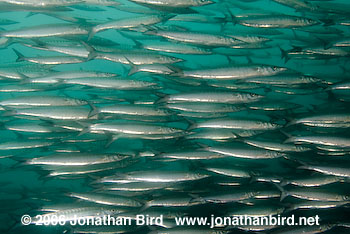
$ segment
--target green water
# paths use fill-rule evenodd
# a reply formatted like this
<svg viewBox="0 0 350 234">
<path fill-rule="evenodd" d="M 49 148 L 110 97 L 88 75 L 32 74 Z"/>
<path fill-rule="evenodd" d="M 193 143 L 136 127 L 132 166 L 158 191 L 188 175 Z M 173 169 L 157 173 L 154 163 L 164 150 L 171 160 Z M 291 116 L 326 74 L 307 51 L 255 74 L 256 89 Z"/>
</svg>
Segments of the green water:
<svg viewBox="0 0 350 234">
<path fill-rule="evenodd" d="M 207 225 L 181 226 L 174 224 L 174 217 L 165 217 L 166 225 L 126 225 L 100 231 L 92 227 L 49 225 L 21 225 L 21 217 L 26 214 L 34 217 L 45 213 L 44 208 L 50 205 L 62 210 L 79 207 L 100 207 L 104 209 L 122 209 L 127 215 L 148 214 L 200 217 L 226 217 L 238 213 L 265 211 L 275 216 L 320 217 L 320 226 L 307 233 L 347 233 L 349 224 L 349 114 L 349 5 L 348 1 L 295 1 L 315 8 L 302 7 L 295 9 L 270 0 L 246 1 L 216 1 L 212 4 L 182 8 L 156 8 L 125 0 L 114 6 L 112 1 L 107 1 L 109 6 L 85 3 L 67 4 L 63 2 L 50 8 L 11 3 L 0 1 L 0 19 L 15 21 L 0 21 L 0 106 L 1 110 L 0 147 L 0 233 L 246 233 L 248 228 L 243 226 L 213 227 Z M 262 74 L 230 79 L 191 77 L 191 71 L 209 69 L 216 76 L 219 68 L 245 67 L 267 67 L 271 69 L 283 69 L 300 79 L 308 77 L 313 79 L 293 84 L 279 73 L 268 76 Z M 146 171 L 156 174 L 160 171 L 170 176 L 179 172 L 203 177 L 164 182 L 161 174 L 153 184 L 161 187 L 134 191 L 109 191 L 106 186 L 113 184 L 99 182 L 102 178 L 113 175 L 144 187 L 148 184 L 145 178 L 130 178 Z M 243 25 L 246 19 L 250 19 L 256 17 L 278 15 L 282 18 L 286 15 L 315 20 L 318 25 L 310 26 L 268 27 Z M 66 33 L 56 36 L 18 36 L 14 30 L 44 25 L 54 28 L 61 23 L 79 27 L 83 32 L 78 35 Z M 229 102 L 226 98 L 218 101 L 193 99 L 172 102 L 171 98 L 181 94 L 198 94 L 202 93 L 260 95 L 260 99 Z M 162 17 L 158 22 L 102 30 L 91 36 L 92 29 L 112 20 L 131 19 L 147 15 Z M 101 194 L 139 201 L 141 205 L 134 207 L 126 205 L 102 205 L 100 201 L 87 201 L 71 195 L 77 193 Z M 91 163 L 87 165 L 68 165 L 71 154 L 106 155 L 123 155 L 123 162 Z M 98 73 L 93 80 L 74 82 L 74 78 L 58 78 L 45 82 L 39 80 L 50 75 L 66 74 L 73 71 L 77 74 L 89 71 Z M 162 32 L 190 33 L 217 36 L 213 39 L 204 38 L 208 45 L 198 40 L 172 39 L 156 34 Z M 342 120 L 320 121 L 325 126 L 311 126 L 305 122 L 293 124 L 296 119 L 324 115 L 346 116 Z M 192 46 L 203 54 L 183 53 L 161 49 L 153 50 L 148 47 L 165 44 Z M 67 165 L 47 165 L 33 163 L 32 159 L 51 156 L 56 154 L 67 155 Z M 288 227 L 275 225 L 255 232 L 268 233 L 306 232 L 308 227 Z M 147 114 L 138 109 L 108 113 L 102 110 L 114 105 L 148 108 L 158 113 Z M 42 64 L 45 56 L 72 56 L 80 62 Z M 218 158 L 176 158 L 170 154 L 181 152 L 192 153 L 210 152 Z M 334 207 L 294 208 L 303 203 L 315 200 L 322 203 L 333 202 Z M 320 166 L 344 169 L 346 176 L 322 170 L 300 168 L 304 166 Z M 110 127 L 94 130 L 92 125 L 114 123 L 131 131 L 117 132 Z M 99 84 L 99 79 L 110 79 L 124 79 L 129 86 Z M 227 175 L 215 172 L 213 168 L 243 170 L 244 175 Z M 326 137 L 321 143 L 294 139 L 301 136 Z M 219 37 L 235 39 L 235 45 L 215 45 Z M 195 137 L 206 132 L 225 133 L 225 138 Z M 313 181 L 306 187 L 289 181 L 320 178 L 321 183 Z M 299 146 L 305 150 L 283 150 L 271 146 L 270 142 L 289 147 Z M 249 121 L 245 125 L 225 126 L 221 120 Z M 70 50 L 76 49 L 86 55 L 59 53 L 56 46 Z M 172 203 L 151 206 L 150 202 L 173 197 Z M 129 75 L 130 70 L 151 64 L 160 66 L 146 69 Z M 188 109 L 170 108 L 171 104 L 179 105 L 193 103 Z M 116 61 L 103 57 L 103 53 L 119 57 Z M 217 150 L 221 147 L 234 151 L 231 155 Z M 64 97 L 79 103 L 62 104 Z M 288 196 L 281 200 L 280 184 Z M 209 128 L 205 126 L 207 121 L 220 121 Z M 130 81 L 147 82 L 136 88 Z M 39 114 L 25 114 L 41 108 L 44 112 Z M 342 90 L 333 88 L 343 83 L 348 85 Z M 275 155 L 271 158 L 256 159 L 260 155 Z M 249 141 L 264 142 L 263 146 L 258 147 Z M 163 61 L 170 58 L 182 60 L 174 63 Z M 232 199 L 240 192 L 248 194 L 237 199 Z M 60 101 L 53 103 L 49 97 L 60 97 Z M 238 149 L 251 150 L 250 157 Z M 120 181 L 114 185 L 120 189 L 125 185 Z M 180 198 L 186 198 L 182 204 L 174 204 Z M 258 39 L 267 40 L 263 42 L 243 41 Z M 82 111 L 78 117 L 71 113 L 78 110 Z M 273 82 L 260 81 L 270 76 Z M 135 54 L 152 57 L 134 58 Z M 147 132 L 145 126 L 157 127 Z M 254 129 L 254 121 L 262 124 Z M 191 8 L 192 14 L 182 14 Z M 275 127 L 268 128 L 263 124 L 271 124 Z M 19 58 L 14 49 L 22 54 Z M 108 78 L 100 77 L 108 73 Z"/>
</svg>

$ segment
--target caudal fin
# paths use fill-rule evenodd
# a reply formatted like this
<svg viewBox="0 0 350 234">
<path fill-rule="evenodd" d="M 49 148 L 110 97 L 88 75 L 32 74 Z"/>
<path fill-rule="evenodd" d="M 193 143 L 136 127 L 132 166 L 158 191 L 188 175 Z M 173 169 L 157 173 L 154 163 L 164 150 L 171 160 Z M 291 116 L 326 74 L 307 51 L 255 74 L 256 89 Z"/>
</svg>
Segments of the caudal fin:
<svg viewBox="0 0 350 234">
<path fill-rule="evenodd" d="M 281 58 L 285 60 L 284 61 L 286 64 L 289 60 L 290 59 L 288 55 L 288 52 L 280 47 L 279 48 L 281 52 Z"/>
<path fill-rule="evenodd" d="M 98 114 L 99 112 L 99 110 L 95 107 L 97 106 L 95 106 L 90 102 L 88 102 L 88 106 L 89 105 L 91 109 L 88 115 L 88 118 L 90 118 Z"/>
<path fill-rule="evenodd" d="M 17 57 L 16 62 L 26 61 L 25 60 L 25 56 L 15 49 L 13 47 L 13 51 L 16 53 Z"/>
<path fill-rule="evenodd" d="M 88 35 L 88 39 L 86 40 L 90 41 L 98 31 L 94 26 L 89 33 Z"/>
<path fill-rule="evenodd" d="M 274 183 L 274 184 L 280 191 L 281 192 L 280 201 L 284 200 L 288 195 L 288 194 L 282 186 L 278 184 Z"/>
</svg>

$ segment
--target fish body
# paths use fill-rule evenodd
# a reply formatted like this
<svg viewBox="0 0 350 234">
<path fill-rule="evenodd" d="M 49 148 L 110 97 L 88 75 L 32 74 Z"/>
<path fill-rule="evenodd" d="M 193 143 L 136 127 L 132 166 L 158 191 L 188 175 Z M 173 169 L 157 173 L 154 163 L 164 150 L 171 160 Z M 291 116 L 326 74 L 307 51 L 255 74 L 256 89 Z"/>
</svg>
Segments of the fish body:
<svg viewBox="0 0 350 234">
<path fill-rule="evenodd" d="M 184 71 L 179 75 L 185 77 L 190 77 L 200 79 L 229 80 L 233 80 L 246 79 L 252 77 L 258 77 L 271 76 L 277 74 L 281 72 L 286 71 L 286 68 L 275 67 L 271 66 L 257 65 L 251 65 L 247 66 L 238 66 L 219 68 L 208 69 L 204 69 L 188 71 Z"/>
<path fill-rule="evenodd" d="M 84 35 L 88 34 L 88 31 L 76 25 L 70 24 L 53 24 L 51 25 L 42 25 L 29 27 L 10 31 L 2 32 L 1 31 L 0 36 L 6 37 L 19 38 L 40 38 L 44 37 L 63 36 Z"/>
<path fill-rule="evenodd" d="M 262 28 L 293 28 L 309 26 L 320 24 L 317 21 L 309 18 L 295 16 L 287 15 L 257 15 L 255 16 L 251 16 L 244 18 L 240 18 L 238 19 L 238 23 L 244 26 Z"/>
</svg>

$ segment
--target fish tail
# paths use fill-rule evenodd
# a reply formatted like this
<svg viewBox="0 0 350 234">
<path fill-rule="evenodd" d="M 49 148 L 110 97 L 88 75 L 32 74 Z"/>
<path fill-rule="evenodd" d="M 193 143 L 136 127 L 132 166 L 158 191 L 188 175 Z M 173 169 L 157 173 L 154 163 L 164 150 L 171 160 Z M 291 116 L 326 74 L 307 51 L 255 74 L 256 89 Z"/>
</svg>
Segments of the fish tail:
<svg viewBox="0 0 350 234">
<path fill-rule="evenodd" d="M 86 40 L 90 41 L 98 31 L 96 28 L 97 27 L 93 27 L 89 33 L 88 35 L 88 39 Z"/>
<path fill-rule="evenodd" d="M 84 127 L 80 133 L 77 135 L 80 136 L 85 134 L 89 131 L 88 127 Z"/>
<path fill-rule="evenodd" d="M 99 112 L 95 105 L 94 105 L 90 102 L 88 102 L 88 106 L 89 105 L 91 109 L 88 115 L 88 118 L 90 118 L 98 114 Z"/>
<path fill-rule="evenodd" d="M 117 138 L 121 137 L 117 134 L 112 134 L 106 131 L 104 131 L 105 136 L 106 134 L 107 140 L 107 141 L 104 147 L 107 148 L 115 141 L 119 139 Z"/>
<path fill-rule="evenodd" d="M 335 23 L 334 19 L 326 18 L 322 18 L 324 19 L 319 19 L 320 22 L 323 23 L 323 26 L 330 26 L 335 24 Z"/>
<path fill-rule="evenodd" d="M 288 194 L 284 188 L 279 184 L 273 183 L 280 191 L 281 192 L 280 201 L 283 201 L 288 195 Z"/>
<path fill-rule="evenodd" d="M 236 25 L 238 22 L 237 17 L 233 15 L 232 11 L 229 9 L 228 9 L 227 13 L 228 11 L 228 18 L 226 15 L 226 19 L 228 19 L 233 23 L 231 24 Z"/>
<path fill-rule="evenodd" d="M 288 52 L 280 47 L 279 48 L 281 52 L 281 58 L 284 59 L 284 60 L 286 64 L 289 60 L 290 59 L 288 55 Z"/>
<path fill-rule="evenodd" d="M 1 115 L 5 117 L 8 116 L 13 116 L 17 114 L 15 113 L 17 113 L 15 109 L 10 107 L 4 106 L 0 106 L 6 111 Z"/>
<path fill-rule="evenodd" d="M 300 165 L 302 166 L 298 166 L 297 169 L 307 169 L 309 168 L 305 165 Z"/>
<path fill-rule="evenodd" d="M 134 65 L 131 65 L 131 69 L 129 71 L 128 76 L 130 76 L 138 72 L 139 72 L 138 67 Z"/>
<path fill-rule="evenodd" d="M 188 202 L 191 204 L 191 203 L 202 202 L 204 203 L 204 199 L 199 196 L 200 195 L 190 193 L 189 195 L 192 199 Z"/>
<path fill-rule="evenodd" d="M 144 203 L 144 205 L 140 208 L 139 212 L 142 212 L 146 210 L 151 207 L 149 202 L 148 202 Z"/>
<path fill-rule="evenodd" d="M 163 93 L 157 92 L 153 93 L 160 98 L 155 102 L 155 104 L 159 104 L 167 102 L 168 98 L 169 100 L 169 95 Z"/>
<path fill-rule="evenodd" d="M 287 122 L 284 127 L 288 127 L 296 124 L 296 120 L 287 119 Z M 286 133 L 282 133 L 285 135 L 286 135 Z"/>
<path fill-rule="evenodd" d="M 129 70 L 128 76 L 129 76 L 138 72 L 139 71 L 136 64 L 134 64 L 131 60 L 126 57 L 128 56 L 124 56 L 124 57 L 127 61 L 128 63 L 131 67 L 130 72 Z"/>
<path fill-rule="evenodd" d="M 290 137 L 288 138 L 283 142 L 284 144 L 289 143 L 293 143 L 295 141 L 295 137 Z"/>
<path fill-rule="evenodd" d="M 143 34 L 150 35 L 156 35 L 157 33 L 157 28 L 154 26 L 144 25 L 142 26 L 148 30 Z"/>
<path fill-rule="evenodd" d="M 185 118 L 184 118 L 189 124 L 186 130 L 192 130 L 196 128 L 197 128 L 197 123 L 189 119 Z"/>
<path fill-rule="evenodd" d="M 87 50 L 88 50 L 89 54 L 87 59 L 88 61 L 94 59 L 97 55 L 97 53 L 95 49 L 94 48 L 83 41 L 81 41 L 81 42 Z"/>
<path fill-rule="evenodd" d="M 16 62 L 26 61 L 25 60 L 25 56 L 17 50 L 13 48 L 13 50 L 17 56 Z"/>
</svg>

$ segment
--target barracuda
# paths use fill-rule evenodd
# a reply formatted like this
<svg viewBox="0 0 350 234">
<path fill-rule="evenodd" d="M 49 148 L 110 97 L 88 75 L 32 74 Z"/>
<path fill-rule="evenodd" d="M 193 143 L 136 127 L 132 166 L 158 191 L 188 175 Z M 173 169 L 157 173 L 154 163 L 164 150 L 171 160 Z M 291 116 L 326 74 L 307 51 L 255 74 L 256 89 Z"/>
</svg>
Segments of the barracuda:
<svg viewBox="0 0 350 234">
<path fill-rule="evenodd" d="M 102 191 L 118 191 L 137 192 L 146 192 L 150 191 L 163 189 L 167 187 L 168 185 L 167 183 L 161 184 L 162 183 L 158 183 L 144 182 L 130 182 L 132 183 L 119 184 L 107 186 L 104 186 L 99 189 Z"/>
<path fill-rule="evenodd" d="M 350 127 L 349 105 L 350 101 L 350 3 L 341 0 L 222 0 L 0 0 L 0 184 L 0 233 L 66 233 L 105 234 L 120 233 L 179 234 L 278 233 L 349 233 L 350 224 L 347 220 L 350 209 L 349 183 Z M 249 216 L 246 225 L 240 222 L 243 215 Z M 269 218 L 275 225 L 266 225 Z M 293 217 L 296 225 L 290 225 Z"/>
<path fill-rule="evenodd" d="M 42 214 L 42 219 L 38 218 L 33 219 L 31 223 L 33 224 L 42 225 L 44 221 L 42 221 L 46 218 L 49 219 L 53 217 L 64 217 L 63 221 L 67 222 L 75 220 L 77 216 L 78 217 L 82 218 L 101 217 L 105 215 L 115 215 L 119 213 L 117 208 L 113 208 L 91 207 L 86 207 L 82 206 L 81 208 L 77 208 L 62 210 L 45 214 Z"/>
<path fill-rule="evenodd" d="M 158 74 L 167 75 L 172 74 L 176 72 L 177 68 L 171 66 L 167 64 L 142 64 L 144 65 L 132 66 L 132 67 L 128 74 L 129 76 L 134 74 L 138 72 L 145 72 Z"/>
<path fill-rule="evenodd" d="M 118 104 L 120 105 L 106 106 L 95 109 L 97 110 L 93 112 L 92 111 L 91 116 L 92 116 L 98 113 L 104 113 L 120 115 L 142 116 L 154 116 L 159 117 L 170 116 L 171 114 L 172 113 L 167 110 L 162 108 L 155 107 L 155 106 L 136 104 Z"/>
<path fill-rule="evenodd" d="M 345 181 L 344 179 L 340 177 L 330 176 L 312 176 L 308 178 L 304 178 L 288 179 L 282 181 L 282 184 L 290 184 L 302 187 L 317 187 L 330 184 L 339 182 L 343 182 Z"/>
<path fill-rule="evenodd" d="M 205 5 L 213 3 L 212 1 L 207 0 L 203 1 L 197 0 L 182 0 L 178 1 L 172 0 L 162 0 L 156 1 L 138 0 L 131 0 L 134 2 L 138 3 L 142 3 L 152 5 L 164 6 L 169 7 L 183 7 L 200 6 Z"/>
<path fill-rule="evenodd" d="M 216 146 L 214 147 L 207 147 L 206 150 L 217 153 L 227 156 L 231 157 L 247 159 L 271 159 L 286 156 L 286 154 L 278 152 L 272 151 L 262 150 L 250 149 L 240 148 L 236 148 L 222 147 Z"/>
<path fill-rule="evenodd" d="M 224 118 L 226 119 L 215 119 L 201 122 L 193 124 L 188 128 L 190 129 L 203 128 L 226 129 L 230 129 L 251 130 L 272 130 L 280 128 L 281 126 L 277 124 L 272 123 L 265 121 L 249 119 L 237 119 L 239 118 L 233 119 L 228 119 Z"/>
<path fill-rule="evenodd" d="M 2 2 L 8 3 L 20 6 L 37 7 L 42 7 L 46 8 L 55 7 L 68 6 L 77 4 L 82 3 L 85 1 L 83 0 L 39 0 L 34 2 L 30 0 L 2 0 Z"/>
<path fill-rule="evenodd" d="M 350 169 L 345 167 L 328 166 L 316 165 L 305 165 L 298 168 L 303 169 L 319 172 L 323 174 L 330 175 L 332 175 L 342 177 L 350 177 Z"/>
<path fill-rule="evenodd" d="M 64 80 L 82 78 L 103 78 L 114 77 L 118 75 L 111 73 L 100 72 L 90 71 L 68 71 L 66 72 L 54 72 L 45 75 L 27 79 L 26 82 L 36 84 L 51 84 L 60 83 L 64 81 Z"/>
<path fill-rule="evenodd" d="M 140 26 L 156 24 L 162 21 L 166 21 L 169 17 L 166 17 L 162 15 L 150 15 L 146 16 L 143 16 L 131 18 L 125 18 L 101 24 L 94 27 L 92 29 L 89 35 L 89 39 L 91 39 L 94 35 L 95 34 L 102 31 L 110 29 L 126 29 Z"/>
<path fill-rule="evenodd" d="M 180 111 L 190 112 L 207 113 L 213 113 L 211 112 L 221 113 L 234 112 L 242 110 L 244 108 L 226 104 L 206 103 L 198 103 L 194 102 L 194 103 L 189 102 L 187 103 L 170 103 L 166 105 L 166 107 L 172 109 Z"/>
<path fill-rule="evenodd" d="M 118 196 L 108 194 L 90 193 L 69 193 L 68 196 L 82 200 L 83 200 L 100 204 L 106 205 L 128 207 L 140 207 L 143 205 L 142 203 L 137 201 L 130 198 L 129 198 Z"/>
<path fill-rule="evenodd" d="M 44 37 L 61 36 L 83 35 L 87 35 L 88 31 L 76 25 L 70 24 L 52 24 L 50 25 L 42 25 L 29 27 L 10 31 L 2 32 L 1 31 L 0 36 L 6 37 L 23 38 L 40 38 Z"/>
<path fill-rule="evenodd" d="M 168 103 L 187 102 L 197 102 L 202 103 L 200 102 L 213 103 L 227 103 L 229 104 L 244 103 L 257 101 L 263 98 L 263 96 L 257 94 L 251 93 L 226 92 L 225 92 L 195 92 L 191 93 L 185 93 L 173 94 L 166 96 L 159 101 L 164 101 Z"/>
<path fill-rule="evenodd" d="M 224 168 L 212 167 L 208 167 L 207 170 L 215 173 L 221 175 L 230 176 L 228 177 L 245 178 L 251 178 L 251 173 L 247 171 L 239 169 L 240 168 Z"/>
<path fill-rule="evenodd" d="M 163 126 L 154 124 L 135 123 L 119 122 L 121 123 L 116 122 L 112 122 L 108 123 L 109 122 L 105 123 L 99 123 L 93 124 L 88 127 L 89 131 L 106 131 L 117 134 L 120 133 L 130 134 L 135 135 L 163 135 L 181 133 L 185 130 L 180 129 Z"/>
<path fill-rule="evenodd" d="M 78 107 L 56 106 L 57 107 L 51 106 L 47 106 L 49 107 L 44 107 L 26 108 L 22 109 L 18 109 L 10 111 L 8 114 L 9 115 L 21 116 L 36 117 L 40 119 L 47 119 L 68 120 L 85 120 L 90 118 L 89 115 L 90 111 L 88 108 Z M 92 120 L 95 117 L 91 117 Z"/>
<path fill-rule="evenodd" d="M 309 188 L 308 190 L 303 189 L 299 189 L 287 190 L 282 189 L 281 198 L 282 201 L 285 197 L 290 196 L 305 200 L 316 201 L 337 201 L 341 202 L 344 201 L 348 201 L 350 198 L 349 196 L 345 195 L 338 194 L 333 192 L 321 191 L 323 190 L 312 188 L 314 189 Z"/>
<path fill-rule="evenodd" d="M 135 65 L 152 64 L 170 64 L 179 62 L 183 61 L 182 59 L 150 52 L 121 52 L 123 51 L 115 53 L 97 52 L 90 56 L 96 59 L 101 59 L 124 64 L 130 64 L 130 62 Z"/>
<path fill-rule="evenodd" d="M 130 173 L 125 175 L 125 178 L 130 180 L 137 181 L 151 182 L 156 183 L 160 183 L 169 182 L 169 183 L 189 181 L 194 181 L 202 179 L 209 177 L 208 175 L 204 174 L 190 172 L 174 171 L 139 171 L 141 172 L 134 173 Z"/>
<path fill-rule="evenodd" d="M 25 123 L 23 122 L 17 123 L 19 122 L 9 122 L 11 123 L 7 123 L 3 126 L 7 129 L 13 131 L 21 132 L 34 133 L 52 133 L 63 132 L 67 132 L 70 130 L 67 130 L 57 127 L 46 125 L 45 123 L 41 122 Z"/>
<path fill-rule="evenodd" d="M 278 74 L 274 76 L 258 77 L 246 79 L 245 82 L 257 83 L 261 84 L 276 85 L 281 85 L 286 86 L 293 85 L 310 84 L 314 83 L 321 82 L 321 80 L 311 76 L 307 76 L 299 74 L 292 74 L 284 73 L 286 74 L 281 73 L 283 74 Z"/>
<path fill-rule="evenodd" d="M 39 64 L 48 65 L 53 65 L 68 64 L 81 63 L 86 61 L 86 59 L 85 58 L 69 56 L 53 56 L 33 57 L 26 57 L 23 55 L 18 51 L 14 49 L 13 49 L 16 54 L 18 57 L 16 61 L 18 62 L 25 61 L 26 61 Z"/>
<path fill-rule="evenodd" d="M 342 148 L 350 148 L 350 140 L 349 138 L 333 136 L 324 135 L 320 135 L 318 136 L 301 136 L 291 137 L 286 140 L 285 143 L 304 144 L 311 144 L 325 146 L 332 146 Z"/>
<path fill-rule="evenodd" d="M 25 96 L 21 97 L 18 97 L 6 100 L 0 101 L 0 106 L 14 107 L 17 108 L 23 107 L 48 106 L 76 106 L 85 105 L 88 103 L 85 101 L 81 100 L 72 98 L 57 96 Z"/>
<path fill-rule="evenodd" d="M 272 216 L 277 215 L 283 213 L 283 212 L 285 208 L 283 207 L 276 206 L 269 204 L 257 204 L 252 207 L 244 208 L 237 210 L 239 211 L 234 210 L 225 214 L 225 215 L 230 216 L 242 216 L 246 215 L 250 217 L 257 217 Z"/>
<path fill-rule="evenodd" d="M 178 75 L 180 76 L 201 79 L 208 79 L 229 80 L 244 79 L 252 77 L 269 76 L 274 75 L 287 70 L 286 68 L 282 68 L 270 66 L 258 65 L 250 65 L 248 66 L 236 66 L 220 68 L 206 69 L 195 70 L 189 71 L 184 71 Z"/>
<path fill-rule="evenodd" d="M 341 124 L 348 124 L 350 127 L 350 115 L 348 114 L 324 114 L 322 115 L 316 115 L 308 117 L 304 117 L 293 120 L 289 123 L 289 125 L 296 124 L 302 124 L 310 126 L 322 126 L 323 124 L 327 124 L 327 127 L 331 127 L 333 123 L 335 127 L 336 127 Z"/>
<path fill-rule="evenodd" d="M 158 51 L 171 53 L 186 54 L 212 54 L 212 52 L 208 49 L 203 48 L 201 47 L 197 47 L 192 45 L 182 44 L 175 44 L 167 42 L 159 42 L 155 43 L 148 43 L 144 45 L 141 46 L 145 49 L 147 49 L 153 51 Z"/>
<path fill-rule="evenodd" d="M 203 129 L 203 130 L 196 132 L 194 132 L 190 135 L 186 136 L 187 139 L 196 139 L 200 140 L 201 139 L 205 139 L 217 141 L 221 141 L 225 142 L 227 141 L 231 141 L 239 136 L 240 137 L 248 137 L 256 135 L 262 132 L 258 131 L 254 131 L 246 130 L 239 131 L 241 130 L 221 129 Z"/>
<path fill-rule="evenodd" d="M 307 147 L 291 145 L 292 144 L 285 144 L 277 142 L 269 141 L 260 141 L 254 140 L 246 139 L 242 141 L 246 143 L 249 145 L 268 150 L 283 152 L 301 152 L 310 151 L 311 149 Z"/>
<path fill-rule="evenodd" d="M 68 84 L 74 84 L 88 86 L 98 88 L 114 89 L 119 90 L 132 90 L 153 89 L 157 88 L 158 83 L 135 80 L 117 78 L 101 77 L 98 78 L 94 77 L 90 77 L 88 78 L 82 78 L 68 79 L 63 81 L 63 83 Z"/>
<path fill-rule="evenodd" d="M 58 52 L 64 54 L 76 57 L 86 58 L 87 59 L 88 58 L 90 53 L 88 49 L 87 49 L 83 46 L 70 46 L 64 45 L 64 46 L 45 44 L 41 45 L 36 45 L 26 44 L 26 46 L 37 49 L 48 51 Z"/>
<path fill-rule="evenodd" d="M 314 25 L 319 24 L 319 22 L 315 20 L 309 18 L 287 15 L 251 15 L 251 16 L 244 18 L 240 18 L 236 19 L 237 23 L 241 24 L 242 25 L 250 27 L 267 28 L 292 28 L 310 26 Z"/>
<path fill-rule="evenodd" d="M 213 203 L 218 204 L 222 203 L 222 204 L 234 202 L 237 202 L 248 199 L 254 196 L 258 192 L 249 191 L 245 191 L 239 192 L 241 191 L 236 191 L 234 192 L 229 193 L 227 192 L 223 193 L 219 193 L 211 195 L 200 197 L 195 199 L 197 200 L 194 201 L 200 201 L 203 203 Z"/>
<path fill-rule="evenodd" d="M 15 150 L 28 149 L 46 147 L 54 144 L 54 142 L 46 141 L 40 141 L 30 140 L 32 141 L 27 140 L 25 141 L 12 141 L 4 142 L 0 143 L 0 150 Z"/>
<path fill-rule="evenodd" d="M 196 151 L 181 152 L 167 153 L 163 153 L 159 155 L 159 157 L 164 158 L 178 159 L 187 160 L 207 160 L 220 158 L 224 158 L 225 156 L 218 154 L 205 151 L 201 151 L 196 150 Z"/>
<path fill-rule="evenodd" d="M 46 165 L 67 166 L 80 166 L 91 165 L 102 164 L 120 161 L 126 158 L 128 156 L 122 155 L 102 154 L 80 153 L 68 153 L 66 154 L 60 154 L 45 156 L 37 158 L 34 158 L 27 161 L 26 164 L 33 165 Z"/>
</svg>

